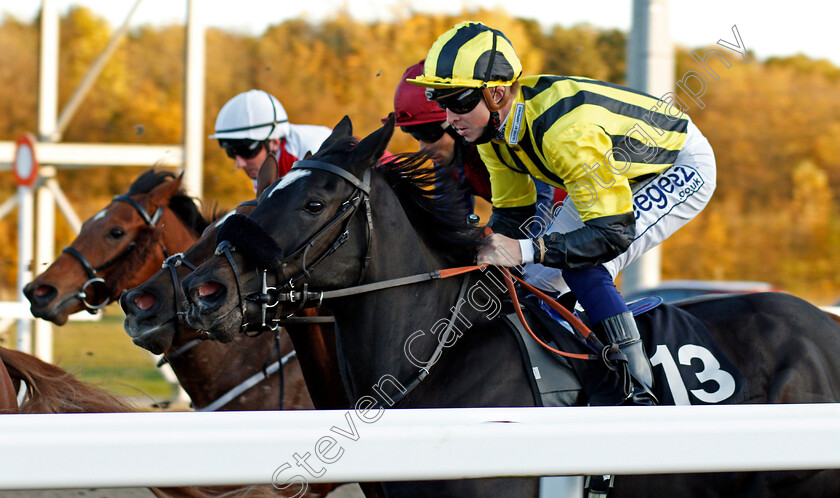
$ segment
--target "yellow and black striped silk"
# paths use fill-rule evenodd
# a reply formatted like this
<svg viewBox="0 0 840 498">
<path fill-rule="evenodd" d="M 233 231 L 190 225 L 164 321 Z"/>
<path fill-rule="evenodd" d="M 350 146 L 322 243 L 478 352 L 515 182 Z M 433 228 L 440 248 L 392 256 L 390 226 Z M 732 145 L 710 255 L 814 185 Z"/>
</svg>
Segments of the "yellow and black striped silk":
<svg viewBox="0 0 840 498">
<path fill-rule="evenodd" d="M 522 69 L 521 63 L 511 43 L 502 32 L 478 23 L 468 21 L 460 23 L 439 37 L 430 48 L 425 61 L 423 74 L 407 81 L 426 87 L 439 88 L 468 87 L 473 88 L 509 85 L 521 75 Z M 495 56 L 491 57 L 495 37 Z M 492 59 L 492 67 L 488 73 L 488 66 Z"/>
<path fill-rule="evenodd" d="M 632 211 L 632 196 L 630 185 L 634 179 L 659 173 L 673 164 L 685 141 L 688 118 L 686 114 L 668 115 L 664 102 L 651 96 L 625 87 L 581 77 L 551 76 L 542 75 L 520 78 L 521 87 L 506 121 L 505 140 L 494 140 L 478 147 L 482 159 L 490 172 L 493 205 L 500 208 L 519 207 L 534 204 L 536 192 L 531 176 L 568 191 L 584 221 L 605 216 L 624 214 Z M 525 104 L 521 119 L 517 119 L 517 104 Z"/>
</svg>

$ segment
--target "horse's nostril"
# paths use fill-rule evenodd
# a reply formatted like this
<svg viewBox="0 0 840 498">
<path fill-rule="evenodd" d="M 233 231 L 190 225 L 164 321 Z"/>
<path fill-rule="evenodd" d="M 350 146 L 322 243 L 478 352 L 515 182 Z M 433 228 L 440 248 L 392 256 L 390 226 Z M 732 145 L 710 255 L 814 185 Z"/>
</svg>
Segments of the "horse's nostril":
<svg viewBox="0 0 840 498">
<path fill-rule="evenodd" d="M 153 295 L 146 293 L 134 298 L 134 303 L 140 310 L 145 311 L 149 309 L 154 306 L 157 300 Z"/>
<path fill-rule="evenodd" d="M 203 298 L 212 295 L 217 292 L 218 292 L 221 287 L 221 283 L 211 281 L 199 286 L 198 291 L 199 297 Z"/>
<path fill-rule="evenodd" d="M 34 292 L 35 296 L 40 297 L 46 296 L 48 294 L 53 290 L 50 286 L 42 285 L 36 288 Z"/>
</svg>

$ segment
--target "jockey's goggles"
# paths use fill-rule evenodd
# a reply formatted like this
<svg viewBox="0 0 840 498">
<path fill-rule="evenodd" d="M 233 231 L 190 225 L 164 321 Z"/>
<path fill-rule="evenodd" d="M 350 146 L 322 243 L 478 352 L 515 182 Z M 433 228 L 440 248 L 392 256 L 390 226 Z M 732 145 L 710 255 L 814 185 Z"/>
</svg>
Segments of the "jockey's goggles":
<svg viewBox="0 0 840 498">
<path fill-rule="evenodd" d="M 402 131 L 408 134 L 417 141 L 428 143 L 434 143 L 441 139 L 445 133 L 445 129 L 449 127 L 449 123 L 445 121 L 437 121 L 435 122 L 426 123 L 415 125 L 401 126 Z"/>
<path fill-rule="evenodd" d="M 266 141 L 258 141 L 247 139 L 219 139 L 219 145 L 225 150 L 228 157 L 234 159 L 238 156 L 244 159 L 251 159 L 257 156 L 261 150 L 263 145 Z"/>
<path fill-rule="evenodd" d="M 482 88 L 461 88 L 454 91 L 451 89 L 438 89 L 428 88 L 426 91 L 426 96 L 428 100 L 436 102 L 439 107 L 444 110 L 449 110 L 456 114 L 465 114 L 471 112 L 483 98 Z"/>
</svg>

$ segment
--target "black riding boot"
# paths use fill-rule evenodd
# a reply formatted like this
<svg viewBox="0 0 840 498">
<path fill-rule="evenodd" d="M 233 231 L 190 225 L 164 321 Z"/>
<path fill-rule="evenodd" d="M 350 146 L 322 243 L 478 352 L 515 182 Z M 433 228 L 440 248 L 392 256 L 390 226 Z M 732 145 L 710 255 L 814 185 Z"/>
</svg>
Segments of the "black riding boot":
<svg viewBox="0 0 840 498">
<path fill-rule="evenodd" d="M 658 402 L 652 391 L 653 383 L 652 367 L 644 349 L 632 312 L 628 311 L 623 313 L 606 318 L 600 323 L 610 344 L 615 344 L 627 359 L 627 367 L 631 383 L 629 402 L 640 405 L 654 405 Z"/>
</svg>

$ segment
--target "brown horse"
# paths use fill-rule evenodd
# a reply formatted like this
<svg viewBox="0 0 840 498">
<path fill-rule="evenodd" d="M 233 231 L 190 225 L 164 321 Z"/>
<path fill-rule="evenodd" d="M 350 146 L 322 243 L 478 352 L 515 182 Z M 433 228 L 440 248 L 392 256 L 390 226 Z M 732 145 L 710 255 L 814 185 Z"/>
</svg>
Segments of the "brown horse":
<svg viewBox="0 0 840 498">
<path fill-rule="evenodd" d="M 255 337 L 238 336 L 233 349 L 214 341 L 200 341 L 207 336 L 182 322 L 179 306 L 183 301 L 180 282 L 196 266 L 214 254 L 216 234 L 225 217 L 209 227 L 198 241 L 182 255 L 176 255 L 166 261 L 163 268 L 141 285 L 123 294 L 120 303 L 126 315 L 124 328 L 135 344 L 156 354 L 165 353 L 166 360 L 170 363 L 198 409 L 214 405 L 232 387 L 237 385 L 230 374 L 239 371 L 248 371 L 272 354 L 272 333 L 265 333 Z M 320 409 L 338 409 L 350 406 L 336 367 L 337 361 L 332 325 L 288 324 L 284 327 L 288 333 L 282 335 L 283 351 L 290 349 L 289 336 L 302 354 L 297 352 L 300 369 L 286 368 L 286 408 L 311 408 L 310 399 L 302 399 L 299 392 L 292 389 L 302 373 L 315 406 Z M 264 386 L 253 398 L 246 392 L 235 402 L 225 405 L 224 409 L 272 409 L 277 407 L 278 397 L 273 384 Z M 223 373 L 229 376 L 228 382 L 217 384 L 218 393 L 206 389 L 206 380 Z M 248 215 L 257 203 L 243 203 L 231 213 Z M 193 385 L 202 387 L 193 397 Z M 318 316 L 313 310 L 306 310 L 308 316 Z M 212 362 L 200 360 L 209 356 L 216 359 Z M 218 368 L 219 363 L 227 366 L 223 371 Z M 256 356 L 257 352 L 262 352 L 263 357 Z"/>
<path fill-rule="evenodd" d="M 117 298 L 123 290 L 140 284 L 157 269 L 167 254 L 185 250 L 195 241 L 207 224 L 194 204 L 194 200 L 181 191 L 181 179 L 168 172 L 149 170 L 135 180 L 126 194 L 117 196 L 107 207 L 85 222 L 79 235 L 44 272 L 24 288 L 24 293 L 31 304 L 31 312 L 35 316 L 63 326 L 70 314 L 84 309 L 94 312 Z"/>
<path fill-rule="evenodd" d="M 16 392 L 13 382 L 4 363 L 0 360 L 0 414 L 5 413 L 18 413 L 19 409 Z"/>
<path fill-rule="evenodd" d="M 156 271 L 170 253 L 180 253 L 194 244 L 200 235 L 209 225 L 196 206 L 195 201 L 181 190 L 181 180 L 171 173 L 149 170 L 136 179 L 125 194 L 115 198 L 113 202 L 85 223 L 80 234 L 46 271 L 25 287 L 24 292 L 32 304 L 31 308 L 34 315 L 61 325 L 65 323 L 69 314 L 82 309 L 93 311 L 116 299 L 123 290 L 141 284 Z M 186 353 L 184 347 L 197 337 L 184 335 L 170 345 L 168 356 L 174 359 L 172 366 L 180 382 L 198 408 L 206 408 L 247 379 L 269 367 L 276 345 L 270 334 L 224 348 L 210 342 L 203 342 Z M 271 375 L 268 379 L 230 399 L 222 408 L 228 410 L 265 410 L 281 408 L 279 375 Z M 283 391 L 289 401 L 286 408 L 313 408 L 300 370 L 294 361 L 285 368 Z M 288 356 L 292 350 L 291 342 L 284 336 L 280 342 L 281 357 Z"/>
<path fill-rule="evenodd" d="M 210 225 L 199 212 L 193 200 L 180 190 L 180 180 L 170 173 L 149 171 L 140 176 L 123 196 L 119 196 L 106 208 L 84 224 L 82 231 L 72 245 L 41 275 L 26 287 L 25 293 L 32 304 L 33 314 L 63 325 L 70 313 L 83 309 L 95 310 L 115 299 L 123 290 L 143 282 L 159 269 L 169 253 L 186 251 Z M 331 365 L 336 361 L 331 328 L 324 331 L 317 325 L 297 325 L 288 331 L 315 353 L 296 361 L 289 334 L 281 334 L 277 343 L 273 334 L 263 334 L 256 338 L 243 337 L 232 345 L 221 345 L 213 341 L 200 341 L 201 334 L 189 328 L 169 336 L 165 347 L 155 353 L 163 353 L 197 410 L 245 410 L 314 409 L 301 369 L 306 364 L 311 386 L 331 386 L 326 389 L 312 389 L 319 408 L 341 408 L 349 405 L 340 378 Z M 213 253 L 216 221 L 206 235 L 203 247 Z M 236 208 L 238 213 L 249 213 L 253 206 L 247 203 Z M 315 493 L 325 493 L 334 486 L 326 485 L 311 489 Z M 271 157 L 265 170 L 277 172 L 276 165 Z M 262 186 L 266 186 L 273 179 L 263 174 Z M 120 244 L 114 244 L 115 235 L 120 235 Z M 169 262 L 175 265 L 178 255 Z"/>
</svg>

